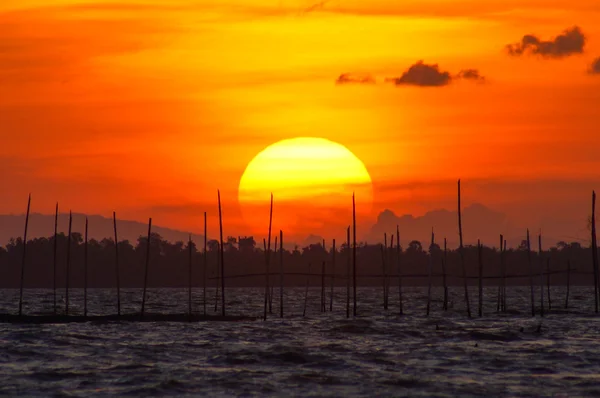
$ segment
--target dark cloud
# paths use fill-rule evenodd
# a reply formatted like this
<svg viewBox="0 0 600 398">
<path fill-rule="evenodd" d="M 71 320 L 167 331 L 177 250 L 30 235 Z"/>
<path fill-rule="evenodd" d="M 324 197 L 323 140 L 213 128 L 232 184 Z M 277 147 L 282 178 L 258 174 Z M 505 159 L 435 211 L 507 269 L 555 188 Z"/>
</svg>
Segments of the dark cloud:
<svg viewBox="0 0 600 398">
<path fill-rule="evenodd" d="M 561 34 L 550 40 L 542 40 L 538 37 L 530 34 L 523 36 L 520 42 L 507 45 L 507 50 L 510 55 L 516 56 L 520 56 L 527 53 L 539 55 L 550 58 L 560 58 L 576 54 L 583 53 L 586 39 L 585 36 L 579 27 L 575 26 L 567 29 Z"/>
<path fill-rule="evenodd" d="M 437 86 L 443 86 L 447 85 L 451 82 L 452 78 L 449 72 L 443 71 L 440 70 L 438 64 L 426 64 L 421 60 L 420 60 L 403 73 L 399 78 L 389 78 L 385 81 L 392 82 L 397 85 L 405 85 L 428 86 L 432 87 Z"/>
<path fill-rule="evenodd" d="M 461 70 L 457 75 L 456 78 L 470 80 L 480 82 L 485 82 L 485 77 L 481 75 L 479 71 L 475 69 L 463 69 L 465 70 Z"/>
<path fill-rule="evenodd" d="M 599 57 L 593 61 L 590 67 L 589 72 L 591 74 L 600 74 L 600 57 Z"/>
<path fill-rule="evenodd" d="M 375 80 L 372 76 L 368 75 L 356 75 L 348 73 L 344 73 L 339 76 L 336 80 L 336 84 L 374 84 Z"/>
</svg>

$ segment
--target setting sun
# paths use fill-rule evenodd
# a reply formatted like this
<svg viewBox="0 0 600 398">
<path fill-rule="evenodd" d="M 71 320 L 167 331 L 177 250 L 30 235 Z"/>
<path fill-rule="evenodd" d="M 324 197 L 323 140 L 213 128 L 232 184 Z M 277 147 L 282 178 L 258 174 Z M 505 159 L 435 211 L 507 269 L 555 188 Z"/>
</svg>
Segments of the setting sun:
<svg viewBox="0 0 600 398">
<path fill-rule="evenodd" d="M 369 212 L 372 201 L 372 185 L 371 178 L 363 162 L 343 145 L 321 138 L 300 137 L 280 141 L 269 146 L 254 157 L 247 166 L 240 180 L 238 197 L 246 221 L 250 227 L 265 224 L 270 194 L 273 193 L 276 203 L 277 214 L 285 214 L 285 225 L 292 228 L 292 234 L 311 227 L 318 227 L 331 222 L 330 218 L 344 212 L 350 211 L 351 196 L 355 191 L 358 199 L 357 212 Z M 279 210 L 290 207 L 298 210 L 289 212 Z"/>
</svg>

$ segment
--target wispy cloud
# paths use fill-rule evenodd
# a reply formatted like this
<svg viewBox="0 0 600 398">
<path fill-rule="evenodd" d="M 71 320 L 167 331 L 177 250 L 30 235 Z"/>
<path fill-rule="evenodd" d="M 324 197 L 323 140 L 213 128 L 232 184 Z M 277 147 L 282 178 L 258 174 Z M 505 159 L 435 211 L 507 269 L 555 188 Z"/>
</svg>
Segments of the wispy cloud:
<svg viewBox="0 0 600 398">
<path fill-rule="evenodd" d="M 450 72 L 440 69 L 439 64 L 427 64 L 420 60 L 406 70 L 400 77 L 386 78 L 385 81 L 394 83 L 396 86 L 407 85 L 426 87 L 437 87 L 449 85 L 455 79 L 462 79 L 483 82 L 485 79 L 477 69 L 465 69 L 460 71 L 457 75 L 453 76 Z"/>
<path fill-rule="evenodd" d="M 438 64 L 426 64 L 421 60 L 420 60 L 403 73 L 400 77 L 386 79 L 386 81 L 390 81 L 397 85 L 432 86 L 443 86 L 448 85 L 452 79 L 450 72 L 440 70 Z"/>
<path fill-rule="evenodd" d="M 476 81 L 477 82 L 482 83 L 486 81 L 485 77 L 481 75 L 479 71 L 475 69 L 464 69 L 459 72 L 456 76 L 456 78 L 461 79 Z"/>
<path fill-rule="evenodd" d="M 586 38 L 582 31 L 578 26 L 574 27 L 567 29 L 562 33 L 555 37 L 549 40 L 541 40 L 537 35 L 529 34 L 523 36 L 520 42 L 507 45 L 506 48 L 508 53 L 513 56 L 520 56 L 528 54 L 540 55 L 547 58 L 561 58 L 577 54 L 584 53 Z"/>
<path fill-rule="evenodd" d="M 376 83 L 375 78 L 370 75 L 358 75 L 347 73 L 342 73 L 336 80 L 336 84 L 372 84 Z"/>
</svg>

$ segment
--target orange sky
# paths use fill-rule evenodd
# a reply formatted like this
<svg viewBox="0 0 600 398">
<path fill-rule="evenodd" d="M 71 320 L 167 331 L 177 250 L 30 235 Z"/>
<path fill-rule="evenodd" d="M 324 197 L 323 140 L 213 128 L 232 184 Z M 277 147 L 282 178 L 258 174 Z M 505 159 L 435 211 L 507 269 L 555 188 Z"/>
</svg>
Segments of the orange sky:
<svg viewBox="0 0 600 398">
<path fill-rule="evenodd" d="M 237 185 L 246 165 L 257 153 L 273 142 L 299 136 L 319 136 L 345 145 L 365 163 L 374 183 L 374 211 L 364 219 L 372 223 L 382 209 L 418 215 L 435 208 L 455 208 L 455 179 L 464 180 L 465 204 L 480 202 L 505 213 L 524 225 L 539 226 L 546 217 L 582 218 L 581 206 L 588 206 L 589 190 L 600 187 L 598 147 L 600 143 L 600 76 L 586 73 L 593 60 L 600 57 L 600 5 L 596 0 L 572 1 L 511 0 L 331 1 L 319 6 L 307 1 L 202 0 L 191 2 L 159 0 L 3 0 L 0 4 L 0 176 L 2 186 L 0 213 L 22 213 L 32 191 L 34 211 L 50 213 L 58 200 L 64 210 L 109 215 L 115 209 L 120 217 L 143 221 L 152 216 L 156 224 L 200 232 L 202 211 L 216 216 L 216 191 L 221 188 L 227 235 L 245 233 L 237 200 Z M 584 53 L 553 59 L 529 55 L 510 57 L 504 47 L 531 33 L 547 41 L 576 24 L 586 36 Z M 394 86 L 383 78 L 398 77 L 419 59 L 453 75 L 464 69 L 477 69 L 486 79 L 485 85 L 459 79 L 444 87 Z M 334 84 L 341 73 L 371 74 L 378 84 Z M 345 213 L 319 235 L 341 235 L 349 221 Z"/>
</svg>

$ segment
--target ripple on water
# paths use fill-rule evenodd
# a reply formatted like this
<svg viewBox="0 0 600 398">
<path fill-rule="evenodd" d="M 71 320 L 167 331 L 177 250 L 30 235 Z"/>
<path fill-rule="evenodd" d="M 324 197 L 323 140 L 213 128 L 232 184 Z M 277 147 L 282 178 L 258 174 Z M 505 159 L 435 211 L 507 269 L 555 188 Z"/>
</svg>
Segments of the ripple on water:
<svg viewBox="0 0 600 398">
<path fill-rule="evenodd" d="M 571 396 L 600 395 L 600 345 L 597 338 L 600 330 L 588 289 L 572 288 L 572 309 L 550 312 L 544 319 L 528 317 L 528 288 L 510 290 L 511 315 L 495 314 L 495 289 L 486 289 L 484 318 L 465 318 L 460 289 L 450 289 L 452 308 L 446 312 L 441 311 L 442 289 L 435 289 L 430 317 L 425 316 L 426 295 L 422 289 L 407 289 L 403 316 L 397 315 L 397 304 L 392 301 L 390 311 L 383 311 L 379 289 L 359 289 L 359 318 L 345 319 L 345 289 L 336 290 L 333 313 L 320 313 L 317 300 L 312 301 L 306 318 L 301 317 L 305 289 L 286 289 L 286 317 L 282 320 L 272 314 L 267 322 L 236 323 L 126 323 L 50 325 L 0 325 L 0 395 L 171 396 L 189 395 L 196 396 L 445 396 L 531 396 L 565 394 Z M 151 292 L 148 310 L 154 312 L 181 312 L 187 309 L 187 290 L 165 289 Z M 251 299 L 264 292 L 260 289 L 230 289 L 228 314 L 262 315 L 262 300 Z M 90 312 L 100 314 L 114 310 L 114 298 L 109 291 L 91 290 Z M 41 312 L 51 304 L 51 291 L 26 292 L 28 313 Z M 0 311 L 14 313 L 19 291 L 4 291 L 0 301 Z M 123 307 L 132 312 L 138 309 L 140 292 L 123 290 Z M 553 288 L 552 297 L 564 294 L 559 288 Z M 74 301 L 80 302 L 81 292 L 74 290 Z M 74 305 L 72 311 L 81 311 L 81 306 Z M 276 296 L 273 308 L 279 308 Z M 193 297 L 202 297 L 200 290 Z M 197 311 L 202 308 L 196 299 Z"/>
</svg>

